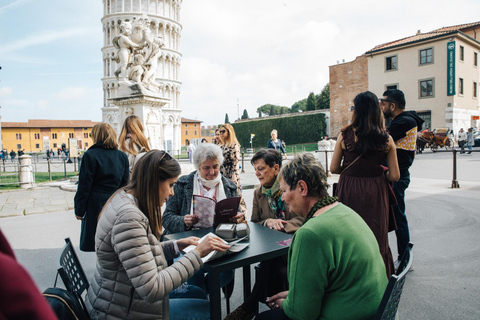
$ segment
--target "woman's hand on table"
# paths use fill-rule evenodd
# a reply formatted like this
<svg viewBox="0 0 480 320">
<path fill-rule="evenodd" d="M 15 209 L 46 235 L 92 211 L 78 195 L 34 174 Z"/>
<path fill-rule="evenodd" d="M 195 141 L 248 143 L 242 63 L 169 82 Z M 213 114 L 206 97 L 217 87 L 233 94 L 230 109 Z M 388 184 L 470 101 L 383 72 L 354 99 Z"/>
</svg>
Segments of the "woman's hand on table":
<svg viewBox="0 0 480 320">
<path fill-rule="evenodd" d="M 286 291 L 280 292 L 275 295 L 271 297 L 267 298 L 266 302 L 267 306 L 271 309 L 274 309 L 281 308 L 281 307 L 283 300 L 285 300 L 288 294 L 288 290 Z"/>
<path fill-rule="evenodd" d="M 180 251 L 182 251 L 187 247 L 190 245 L 198 245 L 198 241 L 200 238 L 191 236 L 193 237 L 184 238 L 179 240 L 177 240 L 177 245 Z"/>
<path fill-rule="evenodd" d="M 198 223 L 199 221 L 198 215 L 185 215 L 184 218 L 184 224 L 189 228 L 190 228 L 194 225 Z"/>
<path fill-rule="evenodd" d="M 266 223 L 266 226 L 270 228 L 275 230 L 280 231 L 284 230 L 286 222 L 285 220 L 279 219 L 268 219 Z"/>
<path fill-rule="evenodd" d="M 200 255 L 202 258 L 209 254 L 211 252 L 216 250 L 219 251 L 225 251 L 231 247 L 229 245 L 224 243 L 221 239 L 215 236 L 208 236 L 208 237 L 198 244 L 198 245 L 195 249 Z"/>
</svg>

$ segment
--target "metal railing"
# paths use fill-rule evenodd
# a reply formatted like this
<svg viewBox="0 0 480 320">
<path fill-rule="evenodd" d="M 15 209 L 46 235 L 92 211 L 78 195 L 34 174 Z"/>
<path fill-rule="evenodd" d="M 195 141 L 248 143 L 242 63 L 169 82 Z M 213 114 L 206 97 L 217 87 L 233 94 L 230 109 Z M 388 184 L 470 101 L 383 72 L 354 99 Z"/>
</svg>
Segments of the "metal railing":
<svg viewBox="0 0 480 320">
<path fill-rule="evenodd" d="M 10 163 L 2 161 L 2 167 L 0 171 L 0 185 L 12 185 L 31 184 L 35 185 L 35 167 L 32 165 L 22 165 L 18 164 L 18 161 L 14 160 L 14 162 Z M 22 170 L 22 168 L 27 168 L 26 172 L 30 172 L 31 176 L 31 180 L 28 182 L 20 182 L 20 173 Z"/>
</svg>

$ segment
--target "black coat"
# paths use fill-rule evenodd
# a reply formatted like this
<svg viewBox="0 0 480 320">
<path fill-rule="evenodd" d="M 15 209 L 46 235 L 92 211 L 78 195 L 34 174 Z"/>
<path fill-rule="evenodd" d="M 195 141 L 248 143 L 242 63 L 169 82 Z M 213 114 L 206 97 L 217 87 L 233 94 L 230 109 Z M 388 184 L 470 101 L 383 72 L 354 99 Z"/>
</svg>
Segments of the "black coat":
<svg viewBox="0 0 480 320">
<path fill-rule="evenodd" d="M 129 164 L 126 154 L 116 149 L 103 149 L 101 142 L 91 146 L 82 158 L 79 176 L 78 188 L 74 199 L 75 215 L 83 217 L 80 238 L 80 250 L 85 251 L 95 251 L 95 238 L 98 216 L 107 201 L 114 192 L 128 183 L 129 177 Z"/>
</svg>

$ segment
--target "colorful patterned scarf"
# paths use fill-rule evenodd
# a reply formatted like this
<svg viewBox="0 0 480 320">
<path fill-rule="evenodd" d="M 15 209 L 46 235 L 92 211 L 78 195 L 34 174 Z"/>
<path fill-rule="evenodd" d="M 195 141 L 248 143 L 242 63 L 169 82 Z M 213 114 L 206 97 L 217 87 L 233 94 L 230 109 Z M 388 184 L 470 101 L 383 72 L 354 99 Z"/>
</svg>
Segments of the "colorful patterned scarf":
<svg viewBox="0 0 480 320">
<path fill-rule="evenodd" d="M 271 214 L 272 218 L 281 219 L 285 219 L 285 208 L 284 204 L 282 200 L 282 192 L 280 189 L 280 184 L 277 178 L 271 188 L 266 188 L 262 186 L 262 192 L 267 198 L 270 208 L 272 209 Z"/>
</svg>

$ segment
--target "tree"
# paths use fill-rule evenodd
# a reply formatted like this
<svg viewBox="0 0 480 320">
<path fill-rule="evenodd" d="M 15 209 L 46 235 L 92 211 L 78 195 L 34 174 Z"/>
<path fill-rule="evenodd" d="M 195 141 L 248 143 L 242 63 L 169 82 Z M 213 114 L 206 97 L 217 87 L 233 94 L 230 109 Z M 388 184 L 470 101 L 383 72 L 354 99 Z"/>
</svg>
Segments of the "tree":
<svg viewBox="0 0 480 320">
<path fill-rule="evenodd" d="M 280 114 L 285 114 L 285 110 L 283 109 L 286 109 L 282 107 L 280 111 Z"/>
<path fill-rule="evenodd" d="M 329 83 L 327 83 L 324 87 L 321 92 L 317 97 L 317 100 L 316 109 L 320 110 L 321 109 L 329 109 L 330 107 L 330 100 L 329 87 Z"/>
<path fill-rule="evenodd" d="M 275 109 L 273 105 L 272 105 L 270 109 L 269 115 L 272 116 L 276 114 L 275 111 Z"/>
<path fill-rule="evenodd" d="M 306 107 L 306 111 L 308 111 L 315 110 L 316 104 L 316 100 L 315 96 L 313 92 L 311 92 L 308 97 L 307 100 Z"/>
<path fill-rule="evenodd" d="M 307 99 L 302 99 L 304 100 L 300 100 L 294 103 L 291 108 L 291 112 L 294 113 L 301 111 L 305 111 L 306 109 L 306 103 Z"/>
<path fill-rule="evenodd" d="M 276 113 L 277 114 L 281 113 L 280 112 L 280 109 L 284 107 L 270 104 L 266 104 L 264 105 L 263 105 L 256 110 L 257 112 L 261 111 L 263 115 L 267 115 L 270 114 L 271 108 L 273 106 Z"/>
<path fill-rule="evenodd" d="M 262 111 L 260 110 L 258 110 L 258 117 L 261 118 L 262 116 Z"/>
<path fill-rule="evenodd" d="M 229 121 L 228 113 L 226 113 L 225 116 L 225 121 L 223 122 L 227 123 L 231 123 Z"/>
<path fill-rule="evenodd" d="M 245 108 L 242 116 L 241 119 L 248 119 L 249 117 L 246 109 Z"/>
</svg>

